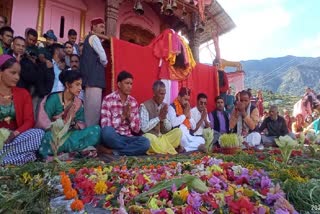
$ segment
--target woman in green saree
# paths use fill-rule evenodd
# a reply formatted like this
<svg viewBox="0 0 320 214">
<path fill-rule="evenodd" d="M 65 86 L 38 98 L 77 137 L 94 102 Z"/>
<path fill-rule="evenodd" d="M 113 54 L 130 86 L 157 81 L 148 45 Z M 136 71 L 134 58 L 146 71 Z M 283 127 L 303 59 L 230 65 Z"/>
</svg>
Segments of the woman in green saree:
<svg viewBox="0 0 320 214">
<path fill-rule="evenodd" d="M 68 70 L 60 72 L 59 79 L 65 88 L 64 91 L 50 94 L 46 99 L 44 105 L 44 115 L 41 110 L 41 103 L 38 118 L 38 123 L 43 123 L 47 117 L 50 121 L 54 121 L 59 118 L 63 119 L 65 123 L 71 119 L 71 123 L 69 131 L 69 136 L 62 146 L 58 149 L 58 153 L 80 152 L 99 143 L 100 139 L 100 128 L 98 125 L 94 126 L 86 127 L 84 117 L 84 109 L 81 101 L 78 97 L 82 88 L 82 81 L 80 72 Z M 51 146 L 52 138 L 52 134 L 50 130 L 47 130 L 44 136 L 38 153 L 44 158 L 53 155 L 53 152 Z M 48 124 L 47 127 L 43 126 L 43 128 L 48 129 Z"/>
</svg>

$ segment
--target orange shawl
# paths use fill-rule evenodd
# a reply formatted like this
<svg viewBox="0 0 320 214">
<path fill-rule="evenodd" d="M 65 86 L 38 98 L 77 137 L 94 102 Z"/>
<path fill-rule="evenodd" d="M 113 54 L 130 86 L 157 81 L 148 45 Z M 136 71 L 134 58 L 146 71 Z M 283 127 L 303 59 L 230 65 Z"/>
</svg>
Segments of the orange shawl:
<svg viewBox="0 0 320 214">
<path fill-rule="evenodd" d="M 176 98 L 173 103 L 175 106 L 175 108 L 177 116 L 183 115 L 184 113 L 183 108 L 177 98 Z M 190 122 L 188 118 L 186 118 L 183 122 L 183 123 L 189 130 L 191 127 L 191 126 Z"/>
</svg>

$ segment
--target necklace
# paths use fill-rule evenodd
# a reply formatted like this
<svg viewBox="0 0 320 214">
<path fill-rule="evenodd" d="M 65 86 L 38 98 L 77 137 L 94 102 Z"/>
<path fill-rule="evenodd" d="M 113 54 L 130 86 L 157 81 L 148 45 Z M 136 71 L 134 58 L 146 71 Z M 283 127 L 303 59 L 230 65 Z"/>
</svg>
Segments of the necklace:
<svg viewBox="0 0 320 214">
<path fill-rule="evenodd" d="M 65 103 L 64 91 L 63 93 L 62 91 L 62 102 L 64 109 L 66 108 Z M 67 107 L 73 103 L 74 97 L 73 97 L 70 103 Z"/>
<path fill-rule="evenodd" d="M 12 94 L 6 95 L 5 95 L 1 93 L 0 92 L 0 96 L 3 97 L 3 98 L 8 100 L 12 98 Z"/>
</svg>

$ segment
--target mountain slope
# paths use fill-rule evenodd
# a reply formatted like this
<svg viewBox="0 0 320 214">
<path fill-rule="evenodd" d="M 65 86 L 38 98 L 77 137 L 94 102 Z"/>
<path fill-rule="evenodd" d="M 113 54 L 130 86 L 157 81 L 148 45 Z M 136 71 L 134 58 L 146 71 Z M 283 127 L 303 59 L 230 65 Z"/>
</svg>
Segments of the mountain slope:
<svg viewBox="0 0 320 214">
<path fill-rule="evenodd" d="M 241 61 L 243 68 L 245 72 L 245 83 L 246 87 L 269 90 L 283 94 L 302 95 L 304 92 L 305 87 L 310 87 L 314 89 L 318 92 L 320 91 L 320 57 L 316 58 L 306 57 L 284 56 L 286 57 L 272 58 L 268 58 L 260 60 L 255 60 Z"/>
</svg>

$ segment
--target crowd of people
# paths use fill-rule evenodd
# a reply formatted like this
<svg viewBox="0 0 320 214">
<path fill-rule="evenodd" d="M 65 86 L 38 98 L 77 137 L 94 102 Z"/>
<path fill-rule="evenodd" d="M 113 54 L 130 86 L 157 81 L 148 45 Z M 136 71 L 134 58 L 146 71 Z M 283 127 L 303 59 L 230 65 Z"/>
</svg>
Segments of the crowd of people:
<svg viewBox="0 0 320 214">
<path fill-rule="evenodd" d="M 274 138 L 288 134 L 293 137 L 305 128 L 310 129 L 316 127 L 319 132 L 319 119 L 312 122 L 307 127 L 303 113 L 297 115 L 297 121 L 291 125 L 287 119 L 280 116 L 276 106 L 271 106 L 267 116 L 263 110 L 263 100 L 261 91 L 256 98 L 252 95 L 250 90 L 244 90 L 233 96 L 230 87 L 223 95 L 215 98 L 216 108 L 213 112 L 208 112 L 207 107 L 208 96 L 202 92 L 197 95 L 197 103 L 195 107 L 190 106 L 190 89 L 182 87 L 173 103 L 169 104 L 164 103 L 166 92 L 166 85 L 160 80 L 155 81 L 152 88 L 153 96 L 140 105 L 131 94 L 134 81 L 133 75 L 127 71 L 120 72 L 117 77 L 117 90 L 112 93 L 102 97 L 102 92 L 106 85 L 105 78 L 105 67 L 108 62 L 105 52 L 101 44 L 105 27 L 103 19 L 98 18 L 91 21 L 91 33 L 87 36 L 82 44 L 76 44 L 77 34 L 76 30 L 70 29 L 68 35 L 69 40 L 63 45 L 57 43 L 57 38 L 52 30 L 47 31 L 43 36 L 47 39 L 45 44 L 39 44 L 37 31 L 31 28 L 26 29 L 25 36 L 14 36 L 14 30 L 4 24 L 0 29 L 0 128 L 10 129 L 10 135 L 0 151 L 1 165 L 13 164 L 20 165 L 37 159 L 50 160 L 54 152 L 52 147 L 53 135 L 50 123 L 60 118 L 66 123 L 70 120 L 70 126 L 65 142 L 58 149 L 58 153 L 63 154 L 78 153 L 89 156 L 96 156 L 98 151 L 102 156 L 112 160 L 123 155 L 134 156 L 132 155 L 172 154 L 194 151 L 206 151 L 205 140 L 203 135 L 204 129 L 213 129 L 215 138 L 212 143 L 219 147 L 217 138 L 222 134 L 233 132 L 244 137 L 246 145 L 250 147 L 256 147 L 260 145 L 275 145 Z M 303 103 L 318 100 L 309 91 Z"/>
</svg>

